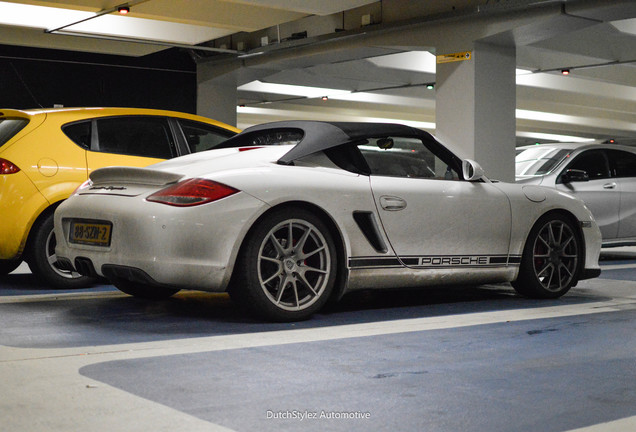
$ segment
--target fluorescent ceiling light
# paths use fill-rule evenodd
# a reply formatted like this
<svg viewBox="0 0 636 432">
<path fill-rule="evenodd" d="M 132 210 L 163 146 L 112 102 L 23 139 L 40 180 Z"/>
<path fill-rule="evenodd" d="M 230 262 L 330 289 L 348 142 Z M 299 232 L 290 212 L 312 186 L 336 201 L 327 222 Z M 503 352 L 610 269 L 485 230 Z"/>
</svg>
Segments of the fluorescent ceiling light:
<svg viewBox="0 0 636 432">
<path fill-rule="evenodd" d="M 518 75 L 516 78 L 516 85 L 538 88 L 554 89 L 559 91 L 591 95 L 607 99 L 615 99 L 632 101 L 636 99 L 636 88 L 630 86 L 598 81 L 590 80 L 557 74 L 545 73 L 535 73 L 526 75 Z"/>
<path fill-rule="evenodd" d="M 529 120 L 542 121 L 556 123 L 576 124 L 578 117 L 569 115 L 559 114 L 546 112 L 517 109 L 516 112 L 516 118 L 521 119 Z"/>
<path fill-rule="evenodd" d="M 252 115 L 291 119 L 307 119 L 309 115 L 305 112 L 301 112 L 294 110 L 257 107 L 249 107 L 239 106 L 237 109 L 237 114 L 247 116 Z M 435 129 L 435 123 L 430 122 L 412 121 L 401 119 L 373 117 L 352 115 L 350 116 L 346 115 L 346 121 L 372 122 L 383 123 L 398 123 L 407 125 L 421 129 L 426 129 L 431 130 Z M 335 113 L 320 111 L 311 114 L 312 119 L 319 121 L 333 121 L 338 120 L 342 121 L 342 113 Z M 248 125 L 249 123 L 244 121 L 244 119 L 239 118 L 238 121 L 243 125 Z"/>
<path fill-rule="evenodd" d="M 0 2 L 0 24 L 43 29 L 50 29 L 59 27 L 74 22 L 93 17 L 97 13 L 79 11 L 67 9 L 39 6 L 4 2 Z"/>
<path fill-rule="evenodd" d="M 516 70 L 515 68 L 516 74 L 516 76 L 524 75 L 528 75 L 533 73 L 533 71 L 532 70 L 528 70 L 522 69 L 517 68 Z"/>
<path fill-rule="evenodd" d="M 526 138 L 530 138 L 538 140 L 546 140 L 562 142 L 592 142 L 597 141 L 593 138 L 587 138 L 575 136 L 534 132 L 517 132 L 515 136 Z"/>
<path fill-rule="evenodd" d="M 172 42 L 193 45 L 227 35 L 230 31 L 216 28 L 163 21 L 138 18 L 127 16 L 108 14 L 88 21 L 64 28 L 64 33 L 81 33 L 128 38 Z"/>
<path fill-rule="evenodd" d="M 279 94 L 291 96 L 297 96 L 311 98 L 319 98 L 325 96 L 332 98 L 338 95 L 349 94 L 351 91 L 346 90 L 301 86 L 283 84 L 269 83 L 262 82 L 257 80 L 238 87 L 238 91 L 246 91 Z"/>
<path fill-rule="evenodd" d="M 321 98 L 326 96 L 331 100 L 337 100 L 379 104 L 390 104 L 420 107 L 425 106 L 429 106 L 432 108 L 428 102 L 433 99 L 425 99 L 417 97 L 398 96 L 369 92 L 354 92 L 346 90 L 292 85 L 271 83 L 267 83 L 259 81 L 252 81 L 252 82 L 239 86 L 237 90 L 261 93 L 265 93 L 312 98 Z"/>
<path fill-rule="evenodd" d="M 632 35 L 636 35 L 636 18 L 629 19 L 621 20 L 610 22 L 610 24 L 623 33 L 627 33 Z"/>
<path fill-rule="evenodd" d="M 368 61 L 379 67 L 402 70 L 436 74 L 436 56 L 427 51 L 411 51 L 409 52 L 405 52 L 369 58 Z"/>
<path fill-rule="evenodd" d="M 364 92 L 354 92 L 350 93 L 334 95 L 329 97 L 334 100 L 338 100 L 374 104 L 382 104 L 408 106 L 434 109 L 434 95 L 430 98 L 388 95 L 380 93 Z"/>
<path fill-rule="evenodd" d="M 111 36 L 134 39 L 142 39 L 193 45 L 230 34 L 231 30 L 202 26 L 139 18 L 114 14 L 107 14 L 94 18 L 98 13 L 80 11 L 69 9 L 30 5 L 5 2 L 0 1 L 0 24 L 50 30 L 66 26 L 60 33 L 66 34 L 71 33 Z M 71 26 L 67 25 L 87 19 L 89 20 Z"/>
</svg>

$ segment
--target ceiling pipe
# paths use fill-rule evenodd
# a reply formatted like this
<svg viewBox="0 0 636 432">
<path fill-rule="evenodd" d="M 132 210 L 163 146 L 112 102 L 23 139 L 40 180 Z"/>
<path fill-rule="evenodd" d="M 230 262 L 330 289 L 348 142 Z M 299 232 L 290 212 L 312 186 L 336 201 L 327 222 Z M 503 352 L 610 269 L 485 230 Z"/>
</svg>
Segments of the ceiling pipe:
<svg viewBox="0 0 636 432">
<path fill-rule="evenodd" d="M 52 29 L 45 29 L 44 32 L 49 34 L 53 34 L 59 32 L 64 29 L 69 27 L 89 21 L 100 17 L 117 11 L 121 8 L 125 7 L 129 9 L 131 6 L 145 2 L 150 0 L 140 0 L 134 1 L 124 3 L 120 4 L 116 6 L 110 8 L 104 9 L 98 12 L 93 16 L 74 22 Z"/>
</svg>

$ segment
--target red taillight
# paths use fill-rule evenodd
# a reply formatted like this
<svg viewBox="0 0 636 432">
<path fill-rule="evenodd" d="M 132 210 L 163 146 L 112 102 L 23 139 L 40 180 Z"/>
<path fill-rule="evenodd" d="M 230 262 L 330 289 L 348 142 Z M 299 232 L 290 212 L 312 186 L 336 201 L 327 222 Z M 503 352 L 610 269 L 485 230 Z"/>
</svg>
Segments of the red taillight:
<svg viewBox="0 0 636 432">
<path fill-rule="evenodd" d="M 11 174 L 19 172 L 20 170 L 16 165 L 9 161 L 5 159 L 0 158 L 0 174 Z"/>
<path fill-rule="evenodd" d="M 218 200 L 239 192 L 238 190 L 228 186 L 211 180 L 194 178 L 176 184 L 159 191 L 149 196 L 147 200 L 153 202 L 182 207 L 189 206 L 194 206 L 207 203 Z"/>
</svg>

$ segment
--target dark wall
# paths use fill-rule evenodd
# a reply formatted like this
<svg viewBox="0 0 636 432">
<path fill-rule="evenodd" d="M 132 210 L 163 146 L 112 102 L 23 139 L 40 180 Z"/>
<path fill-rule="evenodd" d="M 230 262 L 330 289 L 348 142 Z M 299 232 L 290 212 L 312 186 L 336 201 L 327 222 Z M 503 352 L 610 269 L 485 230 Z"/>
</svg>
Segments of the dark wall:
<svg viewBox="0 0 636 432">
<path fill-rule="evenodd" d="M 134 107 L 164 109 L 196 113 L 196 64 L 187 52 L 173 48 L 142 57 L 136 58 L 0 45 L 0 108 L 25 109 L 29 108 L 52 107 L 57 104 L 67 107 L 99 106 L 106 107 Z"/>
</svg>

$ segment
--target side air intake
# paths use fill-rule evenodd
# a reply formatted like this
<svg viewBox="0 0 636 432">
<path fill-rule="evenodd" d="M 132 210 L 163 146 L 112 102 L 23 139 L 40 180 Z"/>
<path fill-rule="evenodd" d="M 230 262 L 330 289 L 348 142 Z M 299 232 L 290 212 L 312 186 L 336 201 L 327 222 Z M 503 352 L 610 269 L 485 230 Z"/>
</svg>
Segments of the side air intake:
<svg viewBox="0 0 636 432">
<path fill-rule="evenodd" d="M 353 217 L 356 223 L 370 244 L 377 252 L 384 253 L 388 251 L 387 247 L 383 239 L 379 228 L 373 213 L 368 211 L 353 211 Z"/>
</svg>

